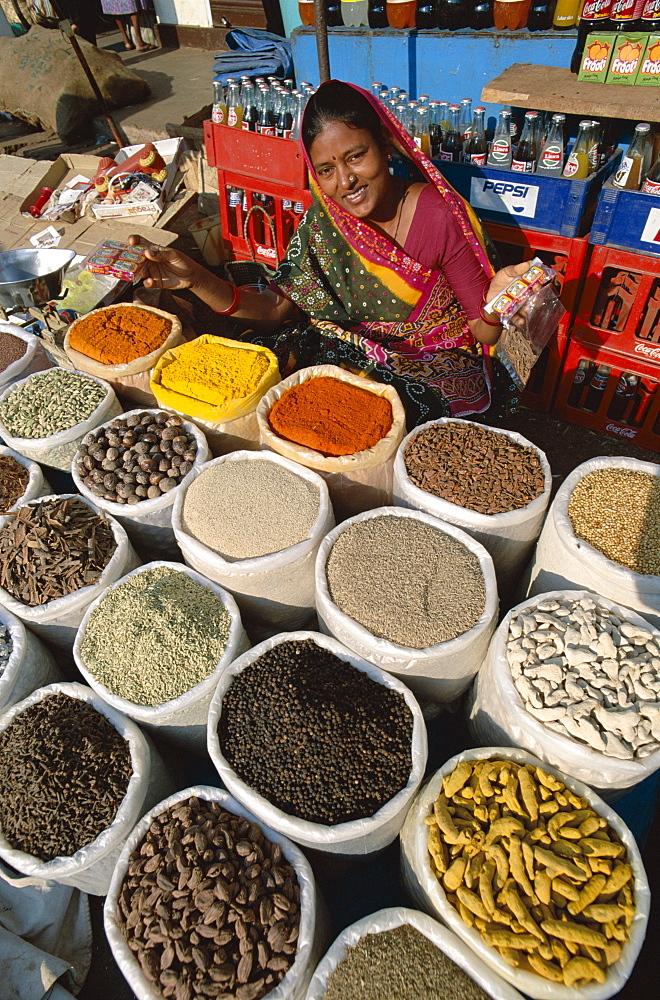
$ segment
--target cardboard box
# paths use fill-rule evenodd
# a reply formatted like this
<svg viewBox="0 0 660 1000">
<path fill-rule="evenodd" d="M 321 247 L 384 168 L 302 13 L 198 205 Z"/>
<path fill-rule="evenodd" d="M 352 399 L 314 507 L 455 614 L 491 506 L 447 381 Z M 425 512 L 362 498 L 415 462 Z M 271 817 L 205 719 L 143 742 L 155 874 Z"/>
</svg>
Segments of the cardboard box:
<svg viewBox="0 0 660 1000">
<path fill-rule="evenodd" d="M 649 34 L 645 51 L 640 63 L 635 81 L 636 85 L 653 86 L 660 86 L 660 34 Z"/>
<path fill-rule="evenodd" d="M 624 85 L 635 85 L 638 70 L 646 45 L 646 35 L 639 33 L 621 34 L 615 41 L 609 68 L 605 81 L 606 85 L 612 83 Z"/>
<path fill-rule="evenodd" d="M 186 145 L 181 137 L 155 141 L 154 145 L 165 161 L 167 168 L 167 177 L 159 197 L 154 202 L 125 202 L 110 204 L 93 203 L 91 207 L 94 216 L 98 219 L 124 220 L 130 222 L 137 218 L 145 224 L 154 223 L 160 215 L 172 190 L 179 164 Z M 140 149 L 143 143 L 121 148 L 115 158 L 117 163 L 121 163 Z"/>
<path fill-rule="evenodd" d="M 595 32 L 588 35 L 586 40 L 578 77 L 579 81 L 605 82 L 610 63 L 616 37 L 615 33 L 603 33 Z"/>
<path fill-rule="evenodd" d="M 30 218 L 29 209 L 37 200 L 43 186 L 49 187 L 54 191 L 62 187 L 75 176 L 79 174 L 91 178 L 98 169 L 100 158 L 96 156 L 87 154 L 63 154 L 54 161 L 26 161 L 37 163 L 41 169 L 38 178 L 35 171 L 30 171 L 33 183 L 31 188 L 21 201 L 20 212 Z M 18 193 L 13 186 L 5 189 L 13 193 Z M 33 220 L 41 222 L 42 226 L 48 224 L 46 220 Z M 20 159 L 18 156 L 11 159 Z"/>
</svg>

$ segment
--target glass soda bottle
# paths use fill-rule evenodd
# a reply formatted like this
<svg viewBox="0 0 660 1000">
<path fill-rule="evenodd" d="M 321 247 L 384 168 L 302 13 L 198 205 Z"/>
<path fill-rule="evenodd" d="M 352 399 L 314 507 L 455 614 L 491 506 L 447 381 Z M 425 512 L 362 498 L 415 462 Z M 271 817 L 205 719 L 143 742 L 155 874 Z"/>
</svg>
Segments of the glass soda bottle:
<svg viewBox="0 0 660 1000">
<path fill-rule="evenodd" d="M 660 197 L 660 155 L 658 157 L 648 173 L 642 187 L 642 192 Z"/>
<path fill-rule="evenodd" d="M 637 15 L 636 10 L 636 6 L 637 0 L 612 0 L 609 16 L 610 21 L 609 30 L 616 32 L 629 32 L 634 30 L 635 23 Z"/>
<path fill-rule="evenodd" d="M 340 0 L 341 4 L 341 12 L 343 24 L 348 27 L 353 27 L 368 26 L 368 0 Z"/>
<path fill-rule="evenodd" d="M 291 133 L 293 124 L 292 101 L 292 95 L 285 93 L 282 97 L 276 135 L 285 139 L 291 138 Z"/>
<path fill-rule="evenodd" d="M 460 109 L 459 128 L 461 135 L 462 142 L 465 143 L 471 134 L 472 128 L 472 102 L 471 98 L 465 98 L 460 100 Z"/>
<path fill-rule="evenodd" d="M 487 166 L 503 169 L 511 169 L 512 162 L 511 125 L 511 112 L 505 109 L 500 111 L 495 132 L 490 148 L 487 160 Z"/>
<path fill-rule="evenodd" d="M 234 79 L 230 84 L 228 81 L 227 96 L 227 123 L 230 127 L 242 129 L 242 108 L 240 99 L 239 86 Z"/>
<path fill-rule="evenodd" d="M 343 25 L 340 0 L 326 0 L 326 22 L 328 27 L 342 27 Z"/>
<path fill-rule="evenodd" d="M 440 101 L 435 100 L 429 101 L 429 128 L 430 134 L 431 156 L 436 158 L 440 149 L 442 137 L 442 129 L 440 117 L 441 109 Z"/>
<path fill-rule="evenodd" d="M 493 0 L 477 0 L 473 7 L 469 23 L 474 30 L 482 30 L 494 27 L 493 6 Z"/>
<path fill-rule="evenodd" d="M 419 29 L 434 29 L 438 27 L 439 18 L 438 7 L 438 0 L 417 0 L 416 13 L 416 27 Z"/>
<path fill-rule="evenodd" d="M 416 109 L 414 114 L 413 135 L 414 140 L 419 149 L 430 159 L 431 154 L 430 139 L 430 132 L 429 111 L 428 107 L 422 106 Z"/>
<path fill-rule="evenodd" d="M 250 83 L 245 85 L 242 91 L 243 112 L 242 129 L 255 132 L 257 128 L 257 111 L 255 101 L 255 96 L 254 85 Z"/>
<path fill-rule="evenodd" d="M 660 32 L 660 0 L 647 0 L 644 4 L 640 18 L 637 25 L 637 30 L 649 33 L 656 33 Z"/>
<path fill-rule="evenodd" d="M 562 176 L 574 179 L 582 179 L 587 177 L 589 173 L 589 161 L 590 135 L 592 128 L 592 120 L 583 120 L 579 125 L 579 131 L 574 145 L 566 161 Z"/>
<path fill-rule="evenodd" d="M 227 111 L 226 102 L 224 94 L 224 89 L 222 83 L 218 81 L 214 81 L 213 86 L 214 96 L 212 110 L 212 121 L 217 124 L 226 124 L 227 120 Z"/>
<path fill-rule="evenodd" d="M 416 0 L 386 0 L 386 9 L 388 24 L 390 28 L 406 29 L 415 27 L 416 4 Z"/>
<path fill-rule="evenodd" d="M 639 190 L 643 176 L 644 160 L 650 128 L 649 123 L 641 123 L 636 126 L 633 139 L 618 169 L 612 178 L 612 185 L 621 189 Z"/>
<path fill-rule="evenodd" d="M 258 99 L 258 116 L 257 131 L 262 135 L 273 136 L 276 134 L 275 123 L 270 101 L 270 95 L 267 88 L 260 88 Z"/>
<path fill-rule="evenodd" d="M 562 114 L 553 114 L 547 137 L 541 149 L 537 165 L 537 173 L 547 176 L 561 176 L 563 167 L 564 147 L 563 129 L 566 117 Z"/>
<path fill-rule="evenodd" d="M 532 116 L 537 113 L 528 111 L 525 115 L 525 121 L 521 137 L 512 158 L 511 170 L 526 173 L 533 173 L 536 165 L 535 138 L 534 139 L 535 120 Z"/>
<path fill-rule="evenodd" d="M 449 106 L 449 123 L 442 140 L 441 146 L 438 158 L 443 161 L 460 163 L 462 159 L 463 146 L 460 133 L 459 119 L 460 109 L 459 105 L 454 104 Z"/>
<path fill-rule="evenodd" d="M 527 27 L 528 31 L 547 31 L 552 27 L 553 9 L 552 0 L 532 0 L 528 16 Z"/>
<path fill-rule="evenodd" d="M 474 117 L 471 132 L 465 145 L 464 150 L 464 159 L 466 163 L 479 166 L 485 166 L 487 157 L 487 146 L 485 134 L 485 107 L 477 106 L 474 110 Z"/>
<path fill-rule="evenodd" d="M 295 140 L 300 140 L 300 135 L 302 118 L 306 102 L 306 98 L 304 94 L 297 89 L 292 95 L 294 101 L 292 115 L 292 126 L 290 135 L 290 139 Z"/>
<path fill-rule="evenodd" d="M 603 129 L 600 122 L 592 119 L 592 128 L 590 136 L 588 158 L 589 156 L 589 172 L 592 173 L 596 171 L 600 164 L 600 159 Z"/>
<path fill-rule="evenodd" d="M 388 23 L 386 5 L 386 0 L 368 0 L 368 15 L 369 27 L 373 29 L 388 28 Z"/>
<path fill-rule="evenodd" d="M 374 96 L 380 99 L 381 92 L 386 89 L 384 84 L 379 81 L 374 81 L 370 86 L 370 90 Z M 388 93 L 389 96 L 389 90 Z"/>
</svg>

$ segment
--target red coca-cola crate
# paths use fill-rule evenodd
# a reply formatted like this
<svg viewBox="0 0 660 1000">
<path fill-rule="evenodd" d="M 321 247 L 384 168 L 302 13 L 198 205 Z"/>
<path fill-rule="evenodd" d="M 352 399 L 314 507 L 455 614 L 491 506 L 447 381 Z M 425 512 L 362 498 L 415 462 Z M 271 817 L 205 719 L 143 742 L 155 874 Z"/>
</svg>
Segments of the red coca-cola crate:
<svg viewBox="0 0 660 1000">
<path fill-rule="evenodd" d="M 637 356 L 626 356 L 585 342 L 582 338 L 583 330 L 577 326 L 569 343 L 552 411 L 553 415 L 577 424 L 627 440 L 633 440 L 640 446 L 660 452 L 660 370 L 658 366 Z"/>
<path fill-rule="evenodd" d="M 540 412 L 549 412 L 561 370 L 571 325 L 584 275 L 585 263 L 589 250 L 589 244 L 587 238 L 569 237 L 490 222 L 484 222 L 485 227 L 497 250 L 503 265 L 520 262 L 538 256 L 559 273 L 562 287 L 561 298 L 567 312 L 560 324 L 557 335 L 546 348 L 534 368 L 522 397 L 523 404 Z"/>
<path fill-rule="evenodd" d="M 577 312 L 579 328 L 575 335 L 581 342 L 637 358 L 652 360 L 660 360 L 660 259 L 631 251 L 594 245 L 587 269 L 584 285 Z"/>
<path fill-rule="evenodd" d="M 217 169 L 222 235 L 228 255 L 237 259 L 254 260 L 273 269 L 283 257 L 289 241 L 294 232 L 302 213 L 297 215 L 285 203 L 300 204 L 305 211 L 311 203 L 311 192 L 307 190 L 261 180 L 257 182 L 243 174 Z M 239 204 L 232 206 L 231 191 L 240 192 Z M 268 200 L 266 211 L 261 200 L 265 196 Z"/>
<path fill-rule="evenodd" d="M 204 126 L 206 155 L 210 166 L 223 170 L 239 173 L 254 179 L 301 189 L 308 188 L 307 168 L 300 143 L 292 140 L 275 137 L 205 121 Z"/>
</svg>

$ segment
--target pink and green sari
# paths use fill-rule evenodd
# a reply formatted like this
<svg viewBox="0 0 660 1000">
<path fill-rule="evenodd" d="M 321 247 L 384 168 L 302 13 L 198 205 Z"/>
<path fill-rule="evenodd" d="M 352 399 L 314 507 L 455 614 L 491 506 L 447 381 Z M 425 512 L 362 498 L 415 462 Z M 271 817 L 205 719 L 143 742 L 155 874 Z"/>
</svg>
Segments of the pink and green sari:
<svg viewBox="0 0 660 1000">
<path fill-rule="evenodd" d="M 335 363 L 395 385 L 409 414 L 416 422 L 443 415 L 459 416 L 484 412 L 491 403 L 490 362 L 468 328 L 467 318 L 441 270 L 430 271 L 372 227 L 349 214 L 320 190 L 306 149 L 313 202 L 294 234 L 273 282 L 311 318 L 311 328 L 272 348 L 288 352 L 288 369 L 319 363 Z M 472 211 L 417 146 L 386 107 L 372 95 L 355 87 L 373 106 L 389 132 L 394 145 L 444 197 L 475 256 L 489 275 L 492 271 L 480 226 Z"/>
</svg>

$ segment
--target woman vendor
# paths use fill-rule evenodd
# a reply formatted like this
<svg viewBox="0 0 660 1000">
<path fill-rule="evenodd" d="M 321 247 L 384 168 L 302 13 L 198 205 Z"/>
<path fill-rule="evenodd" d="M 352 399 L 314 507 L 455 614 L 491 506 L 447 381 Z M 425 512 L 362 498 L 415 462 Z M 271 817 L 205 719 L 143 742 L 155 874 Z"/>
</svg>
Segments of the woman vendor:
<svg viewBox="0 0 660 1000">
<path fill-rule="evenodd" d="M 218 313 L 249 322 L 254 328 L 245 337 L 274 349 L 284 372 L 321 363 L 336 364 L 391 384 L 399 391 L 410 424 L 445 415 L 461 416 L 486 412 L 493 400 L 493 364 L 483 347 L 495 344 L 502 330 L 496 316 L 487 312 L 486 303 L 529 265 L 509 265 L 493 275 L 479 223 L 465 204 L 391 114 L 375 97 L 355 85 L 329 80 L 309 98 L 302 122 L 302 145 L 310 171 L 313 202 L 296 231 L 271 285 L 264 293 L 240 289 L 214 275 L 176 250 L 148 250 L 147 287 L 188 288 Z M 423 180 L 409 181 L 390 172 L 393 148 L 413 163 Z M 509 384 L 501 365 L 497 373 L 500 398 L 508 394 Z"/>
</svg>

